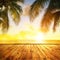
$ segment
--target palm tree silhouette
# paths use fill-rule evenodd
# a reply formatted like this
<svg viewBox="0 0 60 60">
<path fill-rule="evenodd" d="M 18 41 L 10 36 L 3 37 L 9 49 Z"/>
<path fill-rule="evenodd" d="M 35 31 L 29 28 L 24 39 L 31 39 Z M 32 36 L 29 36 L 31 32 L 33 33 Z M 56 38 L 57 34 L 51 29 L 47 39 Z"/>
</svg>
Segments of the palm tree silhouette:
<svg viewBox="0 0 60 60">
<path fill-rule="evenodd" d="M 53 30 L 54 32 L 56 30 L 56 26 L 59 24 L 60 16 L 60 0 L 37 0 L 31 5 L 30 14 L 30 18 L 32 22 L 37 15 L 38 17 L 38 15 L 40 11 L 40 9 L 44 8 L 44 3 L 47 3 L 45 2 L 50 1 L 49 5 L 45 14 L 42 20 L 41 25 L 41 29 L 44 31 L 48 31 L 51 23 L 54 19 Z"/>
<path fill-rule="evenodd" d="M 5 32 L 8 30 L 9 26 L 9 22 L 8 13 L 8 9 L 10 11 L 11 15 L 11 16 L 16 24 L 18 24 L 20 20 L 20 17 L 22 10 L 21 6 L 16 3 L 19 1 L 20 2 L 24 2 L 24 0 L 4 0 L 0 0 L 0 23 L 2 26 L 2 31 Z"/>
</svg>

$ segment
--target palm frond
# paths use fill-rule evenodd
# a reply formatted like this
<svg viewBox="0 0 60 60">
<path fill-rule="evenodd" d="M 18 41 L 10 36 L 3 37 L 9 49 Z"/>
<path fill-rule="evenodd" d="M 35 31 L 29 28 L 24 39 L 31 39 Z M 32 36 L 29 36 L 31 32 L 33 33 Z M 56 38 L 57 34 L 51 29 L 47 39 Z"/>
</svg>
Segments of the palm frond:
<svg viewBox="0 0 60 60">
<path fill-rule="evenodd" d="M 15 23 L 18 24 L 20 20 L 20 18 L 19 14 L 16 10 L 16 9 L 12 7 L 13 8 L 10 8 L 11 15 Z"/>
<path fill-rule="evenodd" d="M 51 10 L 60 9 L 60 0 L 51 0 L 50 3 L 50 8 Z"/>
<path fill-rule="evenodd" d="M 16 2 L 12 2 L 11 4 L 12 4 L 19 14 L 23 13 L 22 12 L 22 7 L 17 4 Z"/>
<path fill-rule="evenodd" d="M 44 16 L 41 23 L 41 27 L 43 31 L 48 31 L 50 27 L 50 25 L 52 21 L 53 17 L 54 19 L 54 24 L 53 29 L 55 32 L 56 29 L 56 25 L 58 24 L 57 21 L 58 23 L 60 13 L 55 13 L 55 14 L 51 12 L 54 11 L 57 9 L 57 10 L 60 9 L 60 2 L 56 0 L 51 0 L 48 8 L 47 11 Z"/>
<path fill-rule="evenodd" d="M 49 0 L 37 0 L 31 5 L 30 14 L 30 20 L 33 21 L 36 16 L 38 16 L 41 9 L 44 8 L 44 3 Z"/>
<path fill-rule="evenodd" d="M 60 12 L 57 12 L 53 15 L 55 15 L 54 18 L 54 20 L 53 31 L 56 31 L 56 26 L 59 25 L 60 21 Z"/>
<path fill-rule="evenodd" d="M 20 6 L 16 5 L 17 4 L 12 4 L 10 8 L 11 15 L 15 23 L 18 24 L 20 20 L 20 15 L 19 10 L 21 12 Z M 17 6 L 18 6 L 18 7 L 17 8 Z"/>
<path fill-rule="evenodd" d="M 24 0 L 11 0 L 14 2 L 18 2 L 16 1 L 23 2 L 24 2 Z"/>
<path fill-rule="evenodd" d="M 9 26 L 9 22 L 7 12 L 7 10 L 5 10 L 2 12 L 1 13 L 0 17 L 3 19 L 0 19 L 2 26 L 2 31 L 5 32 L 8 30 Z"/>
<path fill-rule="evenodd" d="M 18 24 L 20 20 L 20 16 L 22 11 L 21 6 L 17 5 L 17 2 L 19 1 L 20 2 L 24 2 L 24 0 L 5 0 L 0 0 L 0 25 L 2 25 L 2 31 L 4 32 L 8 30 L 9 26 L 8 11 L 9 10 L 11 11 L 11 15 L 14 20 L 16 24 Z M 9 8 L 10 8 L 11 9 L 9 9 Z"/>
<path fill-rule="evenodd" d="M 48 31 L 53 18 L 54 14 L 53 14 L 49 11 L 47 11 L 43 18 L 41 23 L 41 27 L 42 31 Z"/>
</svg>

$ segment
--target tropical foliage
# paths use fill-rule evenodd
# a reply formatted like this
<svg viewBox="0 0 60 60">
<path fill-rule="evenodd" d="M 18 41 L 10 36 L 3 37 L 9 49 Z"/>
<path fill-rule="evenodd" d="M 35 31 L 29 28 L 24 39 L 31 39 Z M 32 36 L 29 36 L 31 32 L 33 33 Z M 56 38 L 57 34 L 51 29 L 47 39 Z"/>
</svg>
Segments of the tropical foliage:
<svg viewBox="0 0 60 60">
<path fill-rule="evenodd" d="M 53 31 L 57 30 L 56 29 L 56 26 L 59 25 L 60 21 L 60 0 L 35 0 L 35 2 L 31 5 L 29 13 L 30 13 L 30 21 L 34 21 L 35 17 L 37 17 L 39 14 L 41 10 L 44 10 L 42 9 L 46 6 L 44 6 L 48 1 L 49 3 L 49 4 L 44 16 L 41 22 L 41 29 L 44 31 L 48 31 L 50 26 L 53 20 L 54 22 L 53 27 Z M 4 32 L 8 30 L 9 26 L 9 22 L 8 11 L 10 11 L 11 15 L 11 16 L 16 24 L 18 24 L 20 20 L 20 16 L 22 12 L 22 10 L 21 6 L 16 3 L 19 1 L 20 2 L 24 2 L 24 0 L 4 0 L 0 0 L 0 26 L 2 26 L 2 31 Z"/>
<path fill-rule="evenodd" d="M 2 31 L 5 32 L 8 30 L 9 26 L 9 22 L 8 13 L 8 9 L 10 11 L 11 15 L 11 16 L 16 24 L 18 24 L 20 20 L 20 17 L 22 10 L 21 6 L 17 4 L 18 1 L 21 2 L 25 1 L 23 0 L 0 0 L 0 24 L 2 27 Z"/>
<path fill-rule="evenodd" d="M 37 0 L 31 5 L 30 12 L 30 17 L 31 19 L 29 20 L 33 21 L 36 16 L 38 16 L 38 15 L 40 11 L 44 6 L 43 7 L 44 3 L 48 0 Z"/>
<path fill-rule="evenodd" d="M 45 31 L 48 31 L 50 26 L 51 22 L 54 21 L 53 27 L 53 31 L 57 30 L 56 29 L 56 27 L 59 23 L 60 17 L 60 0 L 50 0 L 50 2 L 46 12 L 42 20 L 41 25 L 41 29 Z M 40 11 L 40 9 L 45 8 L 43 7 L 44 3 L 45 3 L 49 0 L 36 0 L 31 6 L 30 13 L 30 17 L 32 21 L 33 21 L 36 16 L 38 16 L 38 15 Z"/>
</svg>

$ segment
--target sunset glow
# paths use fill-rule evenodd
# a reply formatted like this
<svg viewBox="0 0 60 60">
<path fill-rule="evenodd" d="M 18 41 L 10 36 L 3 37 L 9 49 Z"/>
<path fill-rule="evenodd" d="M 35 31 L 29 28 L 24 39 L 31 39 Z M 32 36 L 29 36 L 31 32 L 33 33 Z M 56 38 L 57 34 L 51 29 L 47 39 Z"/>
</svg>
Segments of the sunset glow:
<svg viewBox="0 0 60 60">
<path fill-rule="evenodd" d="M 59 32 L 55 33 L 52 32 L 44 33 L 39 30 L 31 30 L 31 27 L 29 30 L 21 31 L 17 33 L 13 34 L 10 33 L 9 35 L 9 33 L 5 34 L 0 34 L 0 43 L 46 43 L 46 42 L 53 43 L 50 41 L 54 41 L 55 43 L 58 42 L 59 44 L 58 40 L 60 40 L 60 36 Z M 45 41 L 45 40 L 46 40 L 47 41 Z M 55 41 L 56 40 L 58 41 Z"/>
<path fill-rule="evenodd" d="M 52 25 L 53 25 L 53 23 L 51 24 L 51 28 L 49 29 L 50 31 L 48 31 L 47 33 L 46 32 L 44 32 L 41 30 L 41 24 L 40 25 L 41 21 L 44 16 L 44 14 L 46 13 L 46 11 L 49 5 L 49 1 L 46 4 L 44 4 L 46 6 L 43 9 L 41 9 L 41 12 L 39 12 L 39 15 L 34 19 L 34 21 L 32 22 L 30 21 L 30 18 L 29 18 L 29 7 L 31 6 L 25 3 L 25 4 L 21 4 L 23 10 L 23 12 L 21 16 L 21 18 L 19 24 L 16 26 L 16 25 L 11 17 L 11 15 L 10 12 L 8 11 L 8 17 L 9 17 L 9 29 L 7 33 L 3 33 L 0 31 L 0 43 L 44 43 L 45 42 L 45 40 L 50 40 L 51 42 L 52 40 L 60 40 L 60 31 L 58 31 L 60 28 L 57 28 L 57 32 L 52 32 Z M 25 6 L 25 5 L 27 5 Z M 26 10 L 28 10 L 26 11 Z M 1 30 L 1 29 L 0 30 Z"/>
</svg>

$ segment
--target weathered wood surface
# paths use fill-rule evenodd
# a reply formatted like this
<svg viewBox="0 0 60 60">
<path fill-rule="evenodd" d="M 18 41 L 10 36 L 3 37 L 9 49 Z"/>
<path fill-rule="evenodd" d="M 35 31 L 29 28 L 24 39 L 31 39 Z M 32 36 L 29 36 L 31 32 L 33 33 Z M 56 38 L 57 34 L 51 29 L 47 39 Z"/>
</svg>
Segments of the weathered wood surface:
<svg viewBox="0 0 60 60">
<path fill-rule="evenodd" d="M 0 45 L 0 60 L 60 60 L 60 45 Z"/>
</svg>

